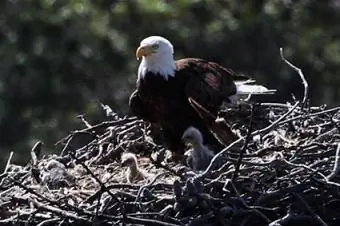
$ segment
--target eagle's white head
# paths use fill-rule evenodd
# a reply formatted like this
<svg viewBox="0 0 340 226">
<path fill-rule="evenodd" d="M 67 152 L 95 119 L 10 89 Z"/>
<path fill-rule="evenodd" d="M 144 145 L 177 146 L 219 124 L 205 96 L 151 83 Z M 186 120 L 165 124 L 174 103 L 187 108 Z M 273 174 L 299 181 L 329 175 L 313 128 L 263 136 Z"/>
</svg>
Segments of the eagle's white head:
<svg viewBox="0 0 340 226">
<path fill-rule="evenodd" d="M 151 36 L 141 41 L 140 45 L 136 51 L 136 55 L 137 59 L 142 58 L 142 61 L 139 66 L 138 71 L 138 78 L 143 78 L 148 71 L 155 73 L 153 74 L 158 74 L 162 76 L 167 80 L 169 76 L 174 76 L 176 67 L 175 62 L 173 55 L 174 52 L 172 44 L 166 39 L 160 36 Z"/>
</svg>

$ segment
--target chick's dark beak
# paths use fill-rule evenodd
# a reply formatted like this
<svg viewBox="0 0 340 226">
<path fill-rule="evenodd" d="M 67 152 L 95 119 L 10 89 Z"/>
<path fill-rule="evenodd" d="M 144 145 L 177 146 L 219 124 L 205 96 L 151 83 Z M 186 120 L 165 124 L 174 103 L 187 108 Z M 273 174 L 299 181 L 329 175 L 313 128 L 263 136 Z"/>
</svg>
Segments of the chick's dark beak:
<svg viewBox="0 0 340 226">
<path fill-rule="evenodd" d="M 184 137 L 183 135 L 182 140 L 183 142 L 186 147 L 191 147 L 191 143 L 189 138 L 188 137 Z"/>
<path fill-rule="evenodd" d="M 126 167 L 128 162 L 129 161 L 122 161 L 121 164 L 122 167 Z"/>
</svg>

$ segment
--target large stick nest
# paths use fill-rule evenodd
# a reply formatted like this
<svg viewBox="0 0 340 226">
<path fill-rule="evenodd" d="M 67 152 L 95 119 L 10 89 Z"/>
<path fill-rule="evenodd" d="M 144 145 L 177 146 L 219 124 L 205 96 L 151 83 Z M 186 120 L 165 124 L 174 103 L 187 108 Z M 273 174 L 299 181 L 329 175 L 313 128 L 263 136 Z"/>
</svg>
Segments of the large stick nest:
<svg viewBox="0 0 340 226">
<path fill-rule="evenodd" d="M 218 114 L 226 120 L 237 137 L 232 143 L 215 155 L 205 172 L 192 172 L 181 163 L 170 162 L 165 148 L 154 143 L 150 136 L 150 125 L 133 117 L 120 117 L 106 109 L 110 116 L 109 120 L 93 126 L 81 117 L 86 128 L 70 132 L 69 136 L 57 143 L 60 155 L 40 156 L 42 143 L 38 142 L 32 149 L 30 162 L 25 166 L 11 164 L 11 155 L 4 171 L 0 176 L 0 223 L 36 225 L 76 224 L 127 225 L 305 225 L 340 225 L 340 184 L 338 175 L 340 170 L 340 144 L 339 127 L 340 107 L 328 109 L 324 106 L 318 107 L 311 107 L 306 104 L 308 86 L 300 70 L 305 90 L 305 96 L 302 102 L 279 103 L 243 104 L 238 106 L 225 108 Z M 137 153 L 140 167 L 149 173 L 151 177 L 133 184 L 126 183 L 126 168 L 120 167 L 120 154 L 127 151 Z"/>
<path fill-rule="evenodd" d="M 241 137 L 232 148 L 228 147 L 221 151 L 224 161 L 221 167 L 203 172 L 191 172 L 180 163 L 176 164 L 168 161 L 165 148 L 154 144 L 149 136 L 150 130 L 147 124 L 135 118 L 120 118 L 116 116 L 110 120 L 94 126 L 90 125 L 83 119 L 87 128 L 71 132 L 69 136 L 59 143 L 63 148 L 60 155 L 39 157 L 40 142 L 32 150 L 32 160 L 25 166 L 14 165 L 9 162 L 1 178 L 1 223 L 53 224 L 60 223 L 115 224 L 124 223 L 148 225 L 180 225 L 184 224 L 215 225 L 288 225 L 308 223 L 318 225 L 338 225 L 340 221 L 340 186 L 337 182 L 339 150 L 339 108 L 327 109 L 323 107 L 304 107 L 297 104 L 262 104 L 253 106 L 252 118 L 249 106 L 225 109 L 220 113 L 228 120 L 234 132 Z M 140 166 L 154 176 L 150 178 L 131 185 L 126 182 L 125 169 L 120 166 L 120 154 L 126 151 L 138 153 Z M 251 118 L 253 122 L 253 128 L 248 127 Z M 211 163 L 218 162 L 219 155 Z M 253 133 L 247 133 L 250 128 Z M 239 158 L 241 151 L 243 156 Z"/>
</svg>

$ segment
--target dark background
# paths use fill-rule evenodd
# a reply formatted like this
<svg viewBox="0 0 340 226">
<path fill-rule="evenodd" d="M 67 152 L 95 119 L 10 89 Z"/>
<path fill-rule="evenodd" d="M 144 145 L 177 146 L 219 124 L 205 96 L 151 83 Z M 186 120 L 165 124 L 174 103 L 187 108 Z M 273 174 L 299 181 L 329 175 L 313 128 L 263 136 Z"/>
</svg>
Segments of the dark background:
<svg viewBox="0 0 340 226">
<path fill-rule="evenodd" d="M 14 162 L 25 163 L 28 159 L 30 149 L 38 138 L 44 142 L 44 153 L 59 151 L 54 146 L 55 142 L 68 134 L 70 130 L 79 129 L 84 126 L 76 116 L 84 113 L 90 122 L 94 123 L 103 119 L 103 113 L 98 103 L 103 102 L 109 105 L 120 114 L 126 114 L 128 109 L 128 97 L 134 87 L 138 62 L 135 57 L 135 51 L 142 39 L 151 35 L 160 35 L 169 39 L 174 45 L 176 58 L 189 57 L 197 57 L 215 61 L 236 71 L 251 75 L 266 86 L 280 90 L 276 101 L 292 100 L 291 93 L 300 98 L 303 90 L 299 76 L 280 59 L 279 48 L 283 46 L 286 57 L 302 69 L 310 85 L 310 97 L 313 105 L 327 104 L 329 106 L 337 105 L 340 98 L 340 38 L 340 1 L 314 0 L 247 0 L 241 1 L 229 0 L 179 0 L 175 1 L 147 0 L 95 0 L 1 0 L 0 7 L 0 167 L 7 159 L 10 151 L 14 151 Z"/>
</svg>

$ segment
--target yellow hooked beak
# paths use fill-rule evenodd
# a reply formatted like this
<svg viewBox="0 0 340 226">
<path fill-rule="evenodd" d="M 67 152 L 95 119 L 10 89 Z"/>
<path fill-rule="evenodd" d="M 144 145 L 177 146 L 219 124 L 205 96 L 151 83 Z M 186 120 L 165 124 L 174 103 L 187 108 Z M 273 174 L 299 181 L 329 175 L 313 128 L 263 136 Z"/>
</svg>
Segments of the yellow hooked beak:
<svg viewBox="0 0 340 226">
<path fill-rule="evenodd" d="M 140 46 L 136 51 L 136 57 L 138 61 L 141 57 L 146 56 L 152 54 L 153 50 L 152 52 L 152 47 L 150 46 Z"/>
</svg>

